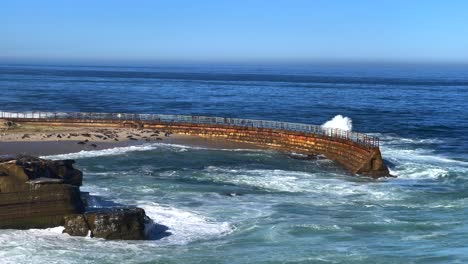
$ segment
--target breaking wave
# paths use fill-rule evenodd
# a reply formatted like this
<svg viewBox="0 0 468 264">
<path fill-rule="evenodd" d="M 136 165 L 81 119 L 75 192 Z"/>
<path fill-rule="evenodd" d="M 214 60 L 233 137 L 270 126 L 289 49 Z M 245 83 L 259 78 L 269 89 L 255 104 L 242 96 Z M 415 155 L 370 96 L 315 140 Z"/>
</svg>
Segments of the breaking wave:
<svg viewBox="0 0 468 264">
<path fill-rule="evenodd" d="M 40 158 L 55 159 L 55 160 L 62 159 L 78 159 L 94 157 L 108 156 L 112 156 L 121 155 L 132 152 L 141 152 L 154 150 L 163 148 L 170 151 L 175 151 L 182 152 L 186 151 L 190 149 L 197 150 L 218 150 L 223 151 L 246 152 L 265 152 L 265 150 L 255 149 L 239 149 L 209 148 L 194 146 L 183 145 L 179 144 L 159 143 L 154 143 L 150 144 L 146 144 L 121 147 L 116 147 L 107 149 L 97 150 L 83 150 L 79 152 L 63 154 L 43 156 Z"/>
<path fill-rule="evenodd" d="M 217 222 L 202 215 L 195 213 L 168 206 L 164 206 L 153 202 L 141 201 L 137 205 L 145 210 L 146 214 L 156 223 L 166 226 L 170 229 L 166 231 L 172 234 L 160 240 L 170 244 L 186 244 L 198 240 L 211 239 L 220 236 L 226 235 L 230 233 L 235 229 L 227 222 Z"/>
<path fill-rule="evenodd" d="M 118 147 L 100 150 L 83 150 L 79 152 L 73 153 L 55 155 L 43 156 L 40 158 L 55 159 L 76 159 L 94 157 L 108 156 L 121 155 L 130 152 L 143 151 L 147 151 L 156 149 L 158 147 L 154 144 L 143 144 L 145 145 L 140 145 L 124 147 Z"/>
<path fill-rule="evenodd" d="M 342 115 L 336 115 L 334 118 L 326 122 L 322 125 L 322 128 L 328 129 L 329 128 L 336 128 L 347 131 L 351 131 L 352 129 L 352 122 L 351 118 L 347 117 L 343 117 Z"/>
<path fill-rule="evenodd" d="M 431 145 L 443 143 L 440 139 L 433 139 L 429 138 L 423 139 L 412 139 L 388 135 L 375 134 L 381 138 L 381 149 L 383 158 L 391 163 L 390 169 L 392 174 L 402 179 L 438 179 L 447 177 L 451 175 L 462 175 L 468 173 L 468 162 L 455 159 L 434 153 L 433 149 Z"/>
<path fill-rule="evenodd" d="M 392 187 L 388 188 L 378 182 L 375 184 L 369 184 L 369 182 L 349 181 L 348 178 L 343 178 L 339 175 L 334 175 L 329 172 L 318 172 L 314 173 L 298 171 L 275 170 L 261 169 L 235 169 L 220 167 L 210 166 L 203 171 L 202 181 L 208 179 L 214 182 L 233 184 L 237 186 L 251 187 L 269 192 L 304 193 L 315 196 L 319 199 L 319 202 L 323 202 L 329 199 L 340 199 L 344 202 L 351 198 L 365 200 L 370 199 L 391 200 L 400 198 L 392 192 Z"/>
<path fill-rule="evenodd" d="M 140 200 L 135 202 L 136 206 L 143 208 L 148 216 L 152 219 L 155 225 L 162 225 L 170 228 L 166 231 L 169 235 L 157 241 L 158 245 L 177 244 L 186 244 L 198 240 L 210 239 L 231 233 L 234 229 L 228 222 L 219 222 L 196 212 L 192 212 L 170 206 L 163 205 L 147 200 Z M 96 195 L 102 195 L 105 197 L 109 194 L 108 189 L 89 184 L 84 190 L 89 191 L 93 196 L 88 197 L 88 206 L 95 208 L 109 207 L 109 201 Z M 124 204 L 134 204 L 132 201 L 124 199 L 112 199 L 113 202 L 117 202 L 117 206 Z M 146 231 L 151 233 L 152 226 L 147 226 Z"/>
</svg>

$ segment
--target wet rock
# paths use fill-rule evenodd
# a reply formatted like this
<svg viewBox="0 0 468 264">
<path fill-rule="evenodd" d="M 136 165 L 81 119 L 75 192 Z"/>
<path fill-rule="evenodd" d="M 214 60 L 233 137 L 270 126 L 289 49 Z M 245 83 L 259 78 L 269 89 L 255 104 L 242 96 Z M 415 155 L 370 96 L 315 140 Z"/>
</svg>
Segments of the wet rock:
<svg viewBox="0 0 468 264">
<path fill-rule="evenodd" d="M 64 217 L 64 224 L 65 230 L 64 228 L 63 233 L 67 233 L 72 236 L 87 236 L 90 232 L 90 228 L 84 214 L 76 214 L 74 215 L 68 215 Z"/>
<path fill-rule="evenodd" d="M 109 239 L 140 240 L 145 239 L 158 239 L 170 234 L 167 227 L 153 223 L 151 219 L 147 217 L 143 209 L 139 208 L 119 207 L 104 208 L 93 211 L 85 211 L 85 203 L 89 203 L 85 194 L 81 194 L 79 187 L 82 182 L 82 172 L 73 168 L 74 160 L 63 160 L 55 161 L 26 156 L 11 157 L 7 156 L 0 156 L 0 228 L 24 229 L 53 227 L 63 225 L 65 228 L 64 232 L 74 236 L 87 236 Z"/>
<path fill-rule="evenodd" d="M 114 240 L 118 239 L 125 240 L 140 240 L 147 239 L 147 236 L 145 232 L 145 226 L 151 222 L 151 221 L 146 215 L 144 210 L 140 208 L 111 208 L 93 212 L 87 212 L 83 214 L 71 215 L 65 217 L 64 232 L 74 236 L 85 236 L 89 233 L 91 237 L 101 238 Z"/>
<path fill-rule="evenodd" d="M 77 144 L 81 145 L 85 145 L 87 143 L 83 141 L 79 141 L 81 142 L 77 142 Z"/>
</svg>

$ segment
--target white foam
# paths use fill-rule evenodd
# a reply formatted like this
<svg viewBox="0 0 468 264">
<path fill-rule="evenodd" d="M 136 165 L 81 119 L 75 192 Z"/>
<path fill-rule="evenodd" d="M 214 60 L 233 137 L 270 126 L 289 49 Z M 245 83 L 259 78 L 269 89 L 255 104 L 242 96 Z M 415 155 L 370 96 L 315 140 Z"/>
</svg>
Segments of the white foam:
<svg viewBox="0 0 468 264">
<path fill-rule="evenodd" d="M 386 188 L 378 183 L 371 185 L 367 183 L 361 183 L 349 181 L 336 177 L 331 176 L 329 172 L 325 175 L 321 172 L 314 173 L 298 171 L 272 170 L 260 169 L 255 170 L 247 169 L 234 169 L 211 166 L 205 169 L 206 174 L 202 179 L 211 178 L 213 181 L 234 184 L 240 186 L 251 186 L 259 188 L 265 191 L 278 192 L 276 191 L 297 193 L 301 192 L 315 195 L 320 198 L 319 203 L 331 198 L 336 199 L 343 198 L 344 203 L 350 196 L 361 197 L 355 199 L 362 199 L 366 200 L 370 199 L 391 200 L 400 199 L 402 195 L 393 193 L 391 188 Z"/>
<path fill-rule="evenodd" d="M 299 225 L 293 225 L 292 227 L 298 228 L 302 228 L 320 231 L 336 231 L 343 230 L 341 231 L 350 230 L 352 229 L 349 227 L 343 227 L 335 224 L 333 225 L 328 225 L 310 224 L 303 224 Z"/>
<path fill-rule="evenodd" d="M 444 141 L 438 138 L 408 138 L 392 135 L 377 133 L 367 133 L 370 135 L 379 137 L 382 144 L 390 145 L 403 144 L 405 145 L 410 144 L 439 144 L 444 142 Z"/>
<path fill-rule="evenodd" d="M 155 223 L 167 226 L 171 235 L 160 240 L 172 244 L 186 244 L 193 241 L 204 239 L 211 239 L 215 237 L 222 236 L 230 233 L 234 230 L 228 222 L 217 222 L 204 216 L 194 212 L 185 211 L 180 209 L 168 206 L 164 206 L 156 203 L 151 203 L 144 201 L 138 203 L 138 206 L 144 209 L 146 213 Z"/>
<path fill-rule="evenodd" d="M 322 125 L 322 128 L 328 129 L 329 128 L 335 128 L 347 131 L 351 131 L 352 129 L 352 122 L 351 118 L 347 117 L 343 117 L 342 115 L 336 115 L 334 118 L 326 122 Z"/>
<path fill-rule="evenodd" d="M 47 156 L 43 156 L 40 158 L 53 159 L 76 159 L 94 157 L 106 156 L 121 155 L 130 152 L 155 150 L 158 146 L 154 144 L 143 144 L 145 145 L 140 145 L 124 147 L 118 147 L 100 150 L 83 150 L 79 152 L 73 153 L 54 155 Z"/>
<path fill-rule="evenodd" d="M 382 156 L 396 165 L 391 169 L 391 174 L 397 176 L 401 179 L 438 179 L 446 177 L 452 172 L 455 172 L 463 174 L 468 173 L 468 162 L 457 160 L 447 157 L 435 154 L 431 149 L 423 148 L 410 149 L 416 144 L 420 144 L 421 140 L 413 140 L 415 141 L 394 137 L 387 137 L 386 141 L 382 141 L 381 146 Z M 421 141 L 427 143 L 432 141 L 427 139 Z"/>
<path fill-rule="evenodd" d="M 61 235 L 62 234 L 64 229 L 66 229 L 62 226 L 60 226 L 56 227 L 43 229 L 29 229 L 29 232 L 40 234 L 57 235 L 57 234 Z"/>
<path fill-rule="evenodd" d="M 150 144 L 146 144 L 123 147 L 116 147 L 107 149 L 99 150 L 83 150 L 79 152 L 64 154 L 44 156 L 40 157 L 43 158 L 56 160 L 61 159 L 77 159 L 95 157 L 108 156 L 112 156 L 121 155 L 132 152 L 140 152 L 149 151 L 161 148 L 165 148 L 165 149 L 179 152 L 183 152 L 189 149 L 198 150 L 216 150 L 223 151 L 246 152 L 264 152 L 264 150 L 252 149 L 223 149 L 209 148 L 193 146 L 182 145 L 178 144 L 160 143 L 154 143 Z"/>
</svg>

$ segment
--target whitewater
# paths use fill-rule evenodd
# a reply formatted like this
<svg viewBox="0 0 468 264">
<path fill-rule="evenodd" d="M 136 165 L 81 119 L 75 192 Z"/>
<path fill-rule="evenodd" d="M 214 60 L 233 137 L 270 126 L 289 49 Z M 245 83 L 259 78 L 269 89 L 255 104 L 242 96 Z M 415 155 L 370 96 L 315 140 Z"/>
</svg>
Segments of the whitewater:
<svg viewBox="0 0 468 264">
<path fill-rule="evenodd" d="M 353 176 L 329 160 L 299 160 L 274 150 L 218 149 L 160 142 L 101 150 L 88 150 L 44 157 L 54 159 L 76 159 L 76 166 L 85 173 L 82 190 L 92 196 L 90 206 L 97 207 L 125 204 L 142 207 L 155 222 L 168 227 L 168 234 L 159 240 L 143 241 L 108 241 L 86 237 L 72 237 L 61 233 L 62 227 L 43 230 L 0 230 L 0 263 L 306 263 L 467 263 L 468 203 L 468 126 L 466 100 L 468 96 L 466 69 L 414 69 L 404 65 L 387 68 L 361 67 L 282 67 L 257 69 L 249 66 L 213 69 L 202 66 L 186 66 L 182 68 L 111 68 L 35 67 L 12 68 L 4 65 L 0 70 L 1 103 L 4 110 L 81 111 L 196 114 L 306 123 L 367 133 L 380 138 L 382 156 L 396 178 L 374 179 Z M 188 78 L 184 72 L 199 72 L 204 80 Z M 171 71 L 170 78 L 158 78 Z M 28 101 L 36 97 L 34 106 Z M 241 75 L 246 72 L 258 75 Z"/>
</svg>

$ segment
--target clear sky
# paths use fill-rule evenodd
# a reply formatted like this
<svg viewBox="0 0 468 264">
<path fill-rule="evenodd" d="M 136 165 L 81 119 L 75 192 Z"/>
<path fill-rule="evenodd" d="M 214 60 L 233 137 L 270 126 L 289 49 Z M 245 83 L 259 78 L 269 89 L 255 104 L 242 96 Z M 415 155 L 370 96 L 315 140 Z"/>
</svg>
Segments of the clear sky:
<svg viewBox="0 0 468 264">
<path fill-rule="evenodd" d="M 165 61 L 342 61 L 468 62 L 468 0 L 458 0 L 298 0 L 125 0 L 1 0 L 0 5 L 0 60 L 8 61 L 51 60 L 156 62 Z"/>
</svg>

